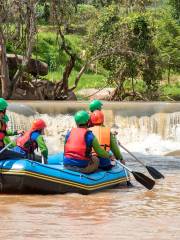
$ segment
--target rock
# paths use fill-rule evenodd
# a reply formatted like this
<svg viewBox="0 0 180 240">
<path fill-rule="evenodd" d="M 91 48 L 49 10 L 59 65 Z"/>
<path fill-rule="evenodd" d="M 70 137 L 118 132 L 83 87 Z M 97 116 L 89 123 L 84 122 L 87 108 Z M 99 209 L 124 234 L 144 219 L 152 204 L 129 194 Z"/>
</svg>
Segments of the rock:
<svg viewBox="0 0 180 240">
<path fill-rule="evenodd" d="M 19 83 L 17 87 L 13 93 L 11 97 L 11 99 L 22 100 L 57 100 L 54 95 L 55 82 L 54 84 L 53 82 L 43 79 L 33 79 L 30 81 L 25 80 Z M 77 100 L 77 98 L 74 92 L 70 91 L 69 91 L 67 95 L 64 99 L 60 99 L 63 100 Z"/>
<path fill-rule="evenodd" d="M 29 63 L 27 67 L 27 72 L 33 75 L 34 76 L 41 75 L 39 76 L 44 76 L 48 74 L 48 65 L 45 63 L 41 61 L 33 59 L 30 59 Z M 19 55 L 17 55 L 17 60 L 15 54 L 7 54 L 8 65 L 10 69 L 15 69 L 15 71 L 18 67 L 18 64 L 21 64 L 23 59 L 23 56 Z"/>
<path fill-rule="evenodd" d="M 180 157 L 180 150 L 175 150 L 177 151 L 173 151 L 165 154 L 164 156 L 175 156 Z"/>
<path fill-rule="evenodd" d="M 114 92 L 115 88 L 105 88 L 99 91 L 98 89 L 93 88 L 89 88 L 87 89 L 83 89 L 78 91 L 77 93 L 80 97 L 84 98 L 88 98 L 87 97 L 91 100 L 95 99 L 104 100 L 108 100 L 109 96 Z"/>
<path fill-rule="evenodd" d="M 36 90 L 35 90 L 38 94 L 39 95 L 39 99 L 50 100 L 54 100 L 54 85 L 56 85 L 52 82 L 44 79 L 45 80 L 39 79 L 34 79 L 33 81 L 32 79 L 32 84 L 34 85 Z"/>
<path fill-rule="evenodd" d="M 36 92 L 37 91 L 32 91 L 32 89 L 27 89 L 29 90 L 18 88 L 17 88 L 15 92 L 12 94 L 11 99 L 22 100 L 38 100 L 40 99 Z"/>
</svg>

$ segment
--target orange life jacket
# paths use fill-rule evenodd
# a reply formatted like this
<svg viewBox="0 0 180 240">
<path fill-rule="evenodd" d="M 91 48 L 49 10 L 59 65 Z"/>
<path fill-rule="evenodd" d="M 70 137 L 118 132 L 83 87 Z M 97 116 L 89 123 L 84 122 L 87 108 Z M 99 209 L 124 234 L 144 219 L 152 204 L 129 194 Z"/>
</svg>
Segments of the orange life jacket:
<svg viewBox="0 0 180 240">
<path fill-rule="evenodd" d="M 85 139 L 86 135 L 88 131 L 86 128 L 73 128 L 71 131 L 64 148 L 64 156 L 68 158 L 76 159 L 81 160 L 90 160 L 91 148 L 87 147 Z"/>
<path fill-rule="evenodd" d="M 0 126 L 1 124 L 0 131 L 0 147 L 4 147 L 4 140 L 3 142 L 5 135 L 6 137 L 6 134 L 7 124 L 2 121 L 0 121 Z"/>
<path fill-rule="evenodd" d="M 33 132 L 34 131 L 31 130 L 27 131 L 21 136 L 16 140 L 16 145 L 20 147 L 25 151 L 28 153 L 32 154 L 33 152 L 34 154 L 34 150 L 37 149 L 38 146 L 36 142 L 32 140 L 31 139 L 31 135 Z"/>
<path fill-rule="evenodd" d="M 95 126 L 91 128 L 90 129 L 96 137 L 101 147 L 104 148 L 105 151 L 110 151 L 110 128 L 101 126 Z M 93 155 L 97 155 L 96 154 L 93 150 Z"/>
</svg>

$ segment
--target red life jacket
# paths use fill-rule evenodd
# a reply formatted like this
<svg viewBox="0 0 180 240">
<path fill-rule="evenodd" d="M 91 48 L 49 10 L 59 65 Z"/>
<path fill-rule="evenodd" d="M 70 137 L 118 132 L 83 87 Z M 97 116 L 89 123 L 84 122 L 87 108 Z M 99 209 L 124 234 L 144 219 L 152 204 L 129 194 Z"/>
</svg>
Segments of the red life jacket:
<svg viewBox="0 0 180 240">
<path fill-rule="evenodd" d="M 0 131 L 0 147 L 4 147 L 4 140 L 3 142 L 5 135 L 6 137 L 6 134 L 7 124 L 2 121 L 0 121 L 0 126 L 1 124 Z"/>
<path fill-rule="evenodd" d="M 34 131 L 31 130 L 27 131 L 21 136 L 16 140 L 16 145 L 20 147 L 25 151 L 28 153 L 32 154 L 33 152 L 34 154 L 34 150 L 37 149 L 38 146 L 36 142 L 32 140 L 31 139 L 31 135 L 33 132 Z"/>
<path fill-rule="evenodd" d="M 86 135 L 88 131 L 86 128 L 73 128 L 71 131 L 64 148 L 64 156 L 68 158 L 76 159 L 81 160 L 90 160 L 91 148 L 87 147 L 85 139 Z"/>
</svg>

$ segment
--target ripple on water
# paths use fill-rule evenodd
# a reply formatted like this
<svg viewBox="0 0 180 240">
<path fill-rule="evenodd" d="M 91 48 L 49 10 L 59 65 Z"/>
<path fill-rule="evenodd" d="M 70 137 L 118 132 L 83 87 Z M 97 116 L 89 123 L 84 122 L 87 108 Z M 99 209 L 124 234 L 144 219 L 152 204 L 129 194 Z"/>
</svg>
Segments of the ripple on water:
<svg viewBox="0 0 180 240">
<path fill-rule="evenodd" d="M 148 191 L 142 186 L 133 180 L 134 188 L 117 188 L 103 191 L 86 196 L 78 194 L 50 195 L 0 195 L 1 226 L 0 229 L 1 238 L 14 240 L 17 239 L 70 239 L 74 240 L 81 239 L 112 240 L 121 239 L 125 240 L 138 239 L 147 240 L 152 239 L 165 240 L 169 239 L 174 240 L 179 239 L 180 231 L 180 172 L 179 168 L 175 169 L 172 165 L 171 161 L 166 162 L 166 168 L 161 168 L 158 157 L 158 168 L 165 176 L 165 180 L 158 180 L 153 190 Z M 129 165 L 133 170 L 136 166 L 138 170 L 148 174 L 143 168 L 139 168 L 134 162 Z M 151 161 L 156 164 L 156 159 L 151 158 Z"/>
</svg>

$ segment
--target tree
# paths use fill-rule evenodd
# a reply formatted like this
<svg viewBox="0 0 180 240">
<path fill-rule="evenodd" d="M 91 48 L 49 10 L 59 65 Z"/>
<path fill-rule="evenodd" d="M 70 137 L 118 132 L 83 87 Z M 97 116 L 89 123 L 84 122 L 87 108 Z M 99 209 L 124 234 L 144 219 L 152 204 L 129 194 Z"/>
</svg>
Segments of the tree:
<svg viewBox="0 0 180 240">
<path fill-rule="evenodd" d="M 172 15 L 178 22 L 179 24 L 180 22 L 180 1 L 178 0 L 169 0 L 169 4 L 172 8 Z"/>
<path fill-rule="evenodd" d="M 22 79 L 23 74 L 31 57 L 34 40 L 36 33 L 36 9 L 38 1 L 37 0 L 19 1 L 6 0 L 2 2 L 1 6 L 0 23 L 1 21 L 0 33 L 1 43 L 2 49 L 5 49 L 5 43 L 10 40 L 13 41 L 14 48 L 21 49 L 24 57 L 22 63 L 14 75 L 11 82 L 9 81 L 7 60 L 1 62 L 2 67 L 1 68 L 2 73 L 4 68 L 7 75 L 1 76 L 2 88 L 2 95 L 6 91 L 5 98 L 9 98 L 15 91 L 17 86 Z M 5 60 L 6 51 L 4 50 L 2 55 Z M 13 24 L 16 23 L 16 25 Z"/>
<path fill-rule="evenodd" d="M 65 67 L 62 78 L 55 87 L 55 91 L 54 94 L 55 99 L 65 99 L 68 97 L 69 87 L 68 80 L 69 82 L 69 77 L 75 65 L 76 59 L 77 61 L 77 56 L 75 52 L 73 50 L 66 38 L 63 30 L 67 28 L 73 13 L 73 5 L 71 0 L 54 0 L 51 2 L 51 6 L 53 17 L 53 22 L 55 26 L 56 28 L 57 26 L 57 34 L 60 38 L 59 45 L 62 51 L 63 50 L 69 57 L 69 59 Z"/>
<path fill-rule="evenodd" d="M 11 85 L 9 77 L 9 71 L 7 62 L 6 51 L 4 36 L 2 30 L 1 26 L 0 28 L 0 70 L 1 86 L 2 86 L 1 90 L 1 94 L 4 99 L 8 98 L 8 94 L 10 90 Z"/>
<path fill-rule="evenodd" d="M 170 83 L 170 71 L 172 70 L 178 72 L 179 72 L 180 66 L 180 58 L 179 54 L 180 44 L 180 27 L 176 21 L 176 20 L 172 18 L 169 9 L 165 8 L 158 12 L 157 19 L 155 23 L 156 29 L 156 33 L 155 44 L 158 49 L 159 49 L 161 57 L 162 62 L 162 66 L 164 73 L 167 69 L 168 77 L 168 83 Z"/>
<path fill-rule="evenodd" d="M 153 42 L 152 28 L 145 14 L 141 13 L 136 13 L 128 14 L 127 17 L 123 17 L 119 16 L 119 12 L 117 6 L 112 5 L 104 10 L 97 23 L 93 25 L 92 33 L 90 38 L 91 44 L 91 54 L 94 54 L 102 56 L 100 59 L 102 64 L 109 72 L 109 76 L 108 81 L 116 86 L 116 90 L 113 98 L 122 100 L 130 95 L 136 97 L 141 95 L 135 93 L 134 86 L 134 77 L 142 78 L 146 87 L 145 92 L 145 96 L 140 98 L 145 99 L 154 100 L 158 98 L 158 91 L 159 81 L 161 77 L 161 72 L 159 66 L 159 54 Z M 125 82 L 131 80 L 133 93 L 127 93 L 124 87 Z M 94 26 L 97 26 L 95 30 Z"/>
</svg>

